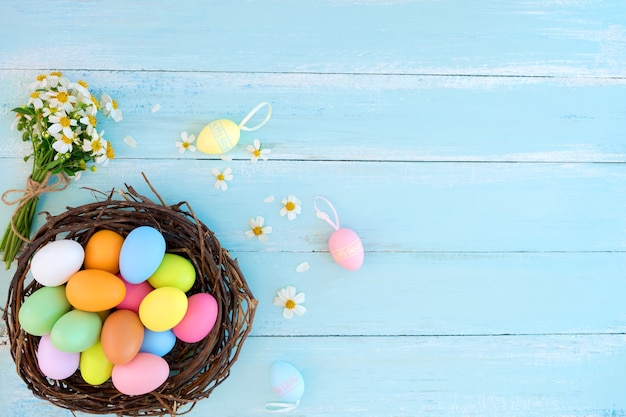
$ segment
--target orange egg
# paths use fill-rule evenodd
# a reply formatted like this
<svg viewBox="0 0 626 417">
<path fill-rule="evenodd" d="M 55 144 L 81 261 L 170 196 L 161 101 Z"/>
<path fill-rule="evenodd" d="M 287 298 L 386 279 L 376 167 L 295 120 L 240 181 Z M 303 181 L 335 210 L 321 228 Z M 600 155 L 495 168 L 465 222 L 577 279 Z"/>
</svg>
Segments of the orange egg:
<svg viewBox="0 0 626 417">
<path fill-rule="evenodd" d="M 119 272 L 119 260 L 121 249 L 124 239 L 120 234 L 110 230 L 100 230 L 92 235 L 85 247 L 85 252 L 84 265 L 85 269 L 100 269 L 115 274 Z"/>
<path fill-rule="evenodd" d="M 107 317 L 102 328 L 101 337 L 102 349 L 107 359 L 112 363 L 116 365 L 122 365 L 128 363 L 136 356 L 140 349 L 143 341 L 144 333 L 144 327 L 139 318 L 138 314 L 130 310 L 117 310 Z"/>
<path fill-rule="evenodd" d="M 89 312 L 98 312 L 110 309 L 118 305 L 124 298 L 126 294 L 126 287 L 120 278 L 106 271 L 93 269 L 88 269 L 79 271 L 72 275 L 66 285 L 66 297 L 72 306 L 78 309 Z"/>
</svg>

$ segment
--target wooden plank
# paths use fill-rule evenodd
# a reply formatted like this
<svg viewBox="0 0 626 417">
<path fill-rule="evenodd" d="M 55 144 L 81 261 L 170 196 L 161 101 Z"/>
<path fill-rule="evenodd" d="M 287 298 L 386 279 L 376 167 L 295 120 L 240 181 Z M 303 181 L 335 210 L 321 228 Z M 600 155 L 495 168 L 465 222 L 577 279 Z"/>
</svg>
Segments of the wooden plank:
<svg viewBox="0 0 626 417">
<path fill-rule="evenodd" d="M 227 155 L 237 159 L 249 158 L 244 147 L 257 137 L 272 153 L 272 159 L 284 160 L 443 161 L 596 162 L 626 162 L 623 133 L 626 129 L 626 114 L 618 104 L 626 92 L 626 79 L 576 82 L 550 79 L 344 75 L 178 73 L 174 75 L 163 72 L 66 72 L 71 80 L 87 80 L 98 97 L 105 90 L 118 100 L 124 113 L 124 120 L 120 123 L 102 119 L 100 127 L 115 146 L 118 158 L 180 158 L 173 144 L 184 130 L 196 136 L 209 121 L 225 117 L 239 123 L 258 102 L 269 101 L 274 107 L 270 122 L 258 131 L 242 133 L 240 146 Z M 19 134 L 8 130 L 14 116 L 10 110 L 26 102 L 28 87 L 39 71 L 0 71 L 0 87 L 5 92 L 0 99 L 0 150 L 2 157 L 23 155 L 27 152 Z M 121 141 L 129 134 L 138 142 L 137 148 L 131 148 Z M 210 158 L 198 151 L 183 158 Z M 161 111 L 151 113 L 154 104 L 161 104 Z"/>
<path fill-rule="evenodd" d="M 266 402 L 275 400 L 268 383 L 268 368 L 272 361 L 279 359 L 291 361 L 299 368 L 305 379 L 306 389 L 299 408 L 291 415 L 322 416 L 413 416 L 417 415 L 458 416 L 516 416 L 541 417 L 548 415 L 557 417 L 586 416 L 626 416 L 626 402 L 622 391 L 623 369 L 625 365 L 626 336 L 621 335 L 575 335 L 476 337 L 413 337 L 391 338 L 380 337 L 318 338 L 250 338 L 245 342 L 241 356 L 234 365 L 230 376 L 209 398 L 198 403 L 191 415 L 250 416 L 268 415 L 262 408 Z M 0 385 L 4 394 L 0 400 L 0 406 L 12 416 L 32 415 L 33 410 L 52 417 L 69 415 L 52 406 L 32 399 L 13 371 L 11 360 L 5 347 L 0 347 Z"/>
<path fill-rule="evenodd" d="M 198 2 L 185 7 L 165 2 L 156 7 L 149 1 L 128 2 L 121 0 L 110 0 L 105 8 L 95 7 L 93 2 L 75 2 L 68 0 L 56 2 L 55 9 L 65 11 L 62 21 L 50 17 L 49 8 L 34 0 L 3 4 L 0 13 L 0 37 L 12 40 L 3 44 L 1 68 L 71 68 L 94 69 L 274 72 L 479 74 L 483 75 L 566 76 L 608 76 L 623 77 L 626 73 L 624 40 L 626 15 L 620 0 L 609 0 L 590 2 L 484 1 L 479 4 L 452 0 L 433 2 L 309 1 L 296 3 L 284 0 L 264 1 Z M 32 45 L 42 45 L 41 33 L 58 34 L 63 37 L 36 49 Z M 35 22 L 38 30 L 23 30 Z"/>
</svg>

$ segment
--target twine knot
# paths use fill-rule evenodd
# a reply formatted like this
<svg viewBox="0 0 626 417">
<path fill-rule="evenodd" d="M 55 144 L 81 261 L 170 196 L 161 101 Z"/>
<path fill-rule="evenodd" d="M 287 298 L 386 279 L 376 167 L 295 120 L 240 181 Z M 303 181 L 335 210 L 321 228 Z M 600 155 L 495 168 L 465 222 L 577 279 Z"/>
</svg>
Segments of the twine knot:
<svg viewBox="0 0 626 417">
<path fill-rule="evenodd" d="M 10 222 L 11 228 L 14 234 L 26 243 L 30 243 L 29 239 L 21 234 L 17 229 L 15 225 L 15 219 L 18 214 L 19 216 L 20 209 L 25 206 L 28 201 L 41 195 L 47 192 L 55 192 L 64 190 L 69 186 L 70 182 L 69 178 L 63 173 L 55 174 L 57 181 L 51 184 L 47 184 L 52 176 L 52 173 L 48 172 L 42 181 L 38 182 L 32 179 L 32 176 L 29 176 L 26 183 L 26 189 L 22 190 L 18 189 L 10 189 L 4 192 L 1 197 L 2 201 L 5 205 L 13 205 L 17 204 L 17 206 Z M 22 195 L 18 198 L 14 200 L 9 200 L 8 196 L 13 193 L 21 193 Z"/>
</svg>

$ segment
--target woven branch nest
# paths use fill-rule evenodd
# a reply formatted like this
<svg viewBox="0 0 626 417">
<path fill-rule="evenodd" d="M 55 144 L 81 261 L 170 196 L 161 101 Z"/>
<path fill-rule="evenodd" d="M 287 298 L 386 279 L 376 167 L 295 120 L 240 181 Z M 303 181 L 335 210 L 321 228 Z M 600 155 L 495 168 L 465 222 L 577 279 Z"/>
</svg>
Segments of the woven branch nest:
<svg viewBox="0 0 626 417">
<path fill-rule="evenodd" d="M 167 207 L 153 188 L 161 204 L 157 204 L 137 192 L 126 184 L 125 200 L 113 200 L 113 190 L 103 201 L 72 208 L 57 216 L 48 216 L 46 223 L 36 234 L 19 258 L 17 268 L 9 288 L 7 304 L 4 315 L 10 343 L 10 351 L 20 376 L 34 395 L 68 410 L 97 414 L 116 414 L 122 416 L 180 415 L 189 412 L 199 400 L 207 398 L 216 387 L 226 379 L 251 328 L 257 304 L 236 262 L 219 243 L 212 231 L 197 219 L 187 202 Z M 26 297 L 42 286 L 35 281 L 26 282 L 32 255 L 48 242 L 60 239 L 73 239 L 84 245 L 94 232 L 104 229 L 112 230 L 124 236 L 138 226 L 151 226 L 160 231 L 166 240 L 167 252 L 176 253 L 189 259 L 195 267 L 197 278 L 188 295 L 207 291 L 217 300 L 219 311 L 216 324 L 207 337 L 196 343 L 185 343 L 177 340 L 175 347 L 164 357 L 170 365 L 171 373 L 166 382 L 153 392 L 138 396 L 127 396 L 116 390 L 110 380 L 97 387 L 86 384 L 78 371 L 68 378 L 60 381 L 46 379 L 39 371 L 36 354 L 40 337 L 32 336 L 22 330 L 18 321 L 19 310 Z"/>
</svg>

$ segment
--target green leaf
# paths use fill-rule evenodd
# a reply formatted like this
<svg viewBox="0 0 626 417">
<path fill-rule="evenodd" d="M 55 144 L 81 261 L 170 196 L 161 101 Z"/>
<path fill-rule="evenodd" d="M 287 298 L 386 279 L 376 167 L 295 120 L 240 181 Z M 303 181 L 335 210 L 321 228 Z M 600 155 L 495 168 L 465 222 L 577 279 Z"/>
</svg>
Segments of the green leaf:
<svg viewBox="0 0 626 417">
<path fill-rule="evenodd" d="M 20 114 L 34 116 L 36 115 L 36 112 L 34 108 L 26 107 L 18 107 L 11 110 L 13 111 Z"/>
</svg>

